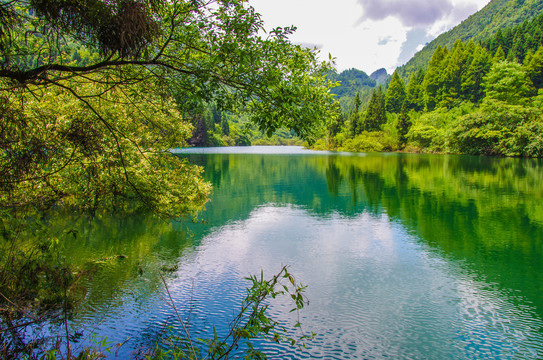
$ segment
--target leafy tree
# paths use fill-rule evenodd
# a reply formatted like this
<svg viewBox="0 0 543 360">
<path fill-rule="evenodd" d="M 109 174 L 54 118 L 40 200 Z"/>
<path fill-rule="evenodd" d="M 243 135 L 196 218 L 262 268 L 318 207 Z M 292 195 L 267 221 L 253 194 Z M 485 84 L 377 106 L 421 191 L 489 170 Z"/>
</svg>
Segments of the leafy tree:
<svg viewBox="0 0 543 360">
<path fill-rule="evenodd" d="M 461 95 L 462 74 L 465 72 L 465 67 L 467 56 L 464 50 L 464 45 L 462 41 L 458 39 L 455 43 L 451 51 L 446 58 L 443 69 L 442 78 L 442 88 L 440 89 L 441 95 L 441 100 L 440 105 L 443 106 L 448 107 L 453 103 L 455 99 L 459 99 Z"/>
<path fill-rule="evenodd" d="M 523 61 L 526 51 L 528 47 L 526 43 L 526 39 L 522 30 L 519 28 L 516 32 L 513 40 L 513 44 L 508 54 L 508 57 L 511 56 L 512 60 L 519 62 Z"/>
<path fill-rule="evenodd" d="M 535 53 L 529 52 L 525 59 L 524 63 L 524 67 L 528 75 L 536 89 L 540 89 L 543 88 L 543 46 L 539 46 L 539 47 Z"/>
<path fill-rule="evenodd" d="M 398 118 L 398 121 L 396 127 L 398 131 L 399 139 L 398 138 L 399 147 L 401 148 L 405 147 L 405 144 L 407 140 L 407 135 L 409 131 L 412 124 L 411 120 L 408 113 L 408 109 L 406 104 L 404 104 Z"/>
<path fill-rule="evenodd" d="M 540 142 L 536 132 L 540 127 L 540 120 L 535 109 L 529 106 L 529 98 L 534 95 L 535 91 L 530 80 L 520 64 L 504 61 L 493 65 L 490 71 L 484 78 L 484 84 L 486 91 L 486 95 L 479 110 L 465 116 L 455 123 L 452 128 L 450 141 L 455 151 L 472 154 L 517 156 L 532 154 L 538 154 Z"/>
<path fill-rule="evenodd" d="M 489 72 L 484 79 L 484 85 L 486 94 L 485 101 L 494 100 L 501 101 L 510 105 L 518 105 L 525 104 L 530 96 L 535 95 L 535 90 L 530 79 L 525 71 L 520 64 L 508 62 L 507 61 L 494 64 Z"/>
<path fill-rule="evenodd" d="M 503 29 L 502 34 L 502 38 L 503 40 L 501 45 L 505 52 L 506 49 L 508 53 L 509 51 L 513 45 L 513 41 L 515 34 L 512 29 L 513 28 L 509 27 Z M 499 36 L 496 33 L 495 37 Z M 500 30 L 502 29 L 497 29 Z"/>
<path fill-rule="evenodd" d="M 463 153 L 478 155 L 490 155 L 513 156 L 525 155 L 529 153 L 520 147 L 530 143 L 534 146 L 534 153 L 538 152 L 539 143 L 535 134 L 531 132 L 538 128 L 538 121 L 534 119 L 534 113 L 532 109 L 519 105 L 511 105 L 501 101 L 491 100 L 485 100 L 484 106 L 480 110 L 462 117 L 452 128 L 451 135 L 451 142 L 455 151 Z"/>
<path fill-rule="evenodd" d="M 115 91 L 109 91 L 107 78 L 96 75 L 86 75 L 90 79 L 84 83 L 82 79 L 64 80 L 61 84 L 67 88 L 77 88 L 78 98 L 61 86 L 41 87 L 27 86 L 28 91 L 11 94 L 0 103 L 1 111 L 4 115 L 0 120 L 2 124 L 1 144 L 4 151 L 0 155 L 0 197 L 3 207 L 21 208 L 27 205 L 45 206 L 57 204 L 76 207 L 83 210 L 137 208 L 141 206 L 164 215 L 172 215 L 195 211 L 204 204 L 209 188 L 199 177 L 200 170 L 168 154 L 163 150 L 187 144 L 184 139 L 190 137 L 190 125 L 181 121 L 173 101 L 160 95 L 146 92 L 146 83 L 116 85 Z M 41 90 L 41 96 L 33 96 Z M 22 109 L 17 104 L 25 104 Z"/>
<path fill-rule="evenodd" d="M 496 63 L 502 62 L 506 60 L 505 52 L 504 51 L 502 47 L 500 47 L 502 46 L 498 47 L 495 53 L 494 52 L 493 62 Z"/>
<path fill-rule="evenodd" d="M 364 129 L 363 119 L 360 113 L 354 112 L 352 112 L 349 117 L 349 126 L 350 134 L 353 136 L 359 135 Z"/>
<path fill-rule="evenodd" d="M 502 33 L 502 29 L 498 29 L 495 35 L 492 39 L 490 46 L 490 51 L 495 54 L 498 49 L 498 48 L 502 48 L 502 52 L 506 46 Z"/>
<path fill-rule="evenodd" d="M 221 122 L 221 128 L 223 135 L 227 135 L 227 137 L 230 133 L 230 129 L 228 121 L 225 117 Z"/>
<path fill-rule="evenodd" d="M 370 132 L 364 131 L 359 135 L 355 136 L 354 138 L 345 140 L 343 144 L 339 148 L 340 151 L 357 152 L 373 152 L 392 151 L 396 150 L 397 140 L 389 134 L 382 131 L 374 131 Z"/>
<path fill-rule="evenodd" d="M 381 127 L 386 121 L 385 102 L 381 87 L 380 86 L 375 90 L 373 91 L 368 107 L 364 122 L 364 131 L 379 131 Z"/>
<path fill-rule="evenodd" d="M 354 108 L 352 112 L 351 112 L 349 116 L 350 132 L 353 136 L 355 136 L 359 134 L 363 131 L 363 125 L 361 120 L 361 116 L 359 110 L 361 105 L 360 94 L 361 93 L 357 92 L 354 101 Z"/>
<path fill-rule="evenodd" d="M 425 74 L 422 69 L 417 72 L 411 75 L 407 88 L 406 95 L 406 102 L 408 109 L 419 111 L 424 110 L 424 92 L 423 85 Z"/>
<path fill-rule="evenodd" d="M 419 122 L 412 125 L 407 135 L 407 137 L 411 143 L 422 148 L 427 149 L 434 151 L 433 145 L 436 139 L 439 139 L 439 131 L 434 125 L 424 124 Z"/>
<path fill-rule="evenodd" d="M 354 101 L 354 112 L 357 113 L 358 113 L 361 105 L 360 94 L 361 93 L 357 92 Z"/>
<path fill-rule="evenodd" d="M 85 211 L 112 210 L 128 212 L 143 209 L 167 217 L 195 213 L 206 203 L 210 187 L 200 176 L 201 169 L 169 154 L 169 149 L 184 146 L 192 131 L 191 121 L 215 127 L 211 111 L 195 112 L 214 102 L 220 110 L 245 111 L 258 129 L 270 133 L 281 127 L 291 129 L 307 140 L 313 138 L 326 120 L 335 115 L 330 85 L 323 75 L 331 65 L 319 61 L 313 51 L 291 43 L 288 38 L 296 29 L 290 27 L 274 29 L 265 37 L 261 16 L 243 0 L 184 0 L 169 2 L 150 0 L 15 0 L 0 3 L 0 196 L 0 226 L 11 230 L 11 219 L 40 219 L 39 210 L 53 206 L 62 206 Z M 17 269 L 18 281 L 2 283 L 2 293 L 10 286 L 10 298 L 0 297 L 0 328 L 13 330 L 2 334 L 2 349 L 15 357 L 18 351 L 32 351 L 33 341 L 24 345 L 26 326 L 38 326 L 43 316 L 28 325 L 25 320 L 36 314 L 66 319 L 69 311 L 66 298 L 73 280 L 62 275 L 73 273 L 69 265 L 59 263 L 47 256 L 37 258 L 40 249 L 25 243 L 32 234 L 41 234 L 46 249 L 57 240 L 42 228 L 34 231 L 27 227 L 13 235 L 0 231 L 1 244 L 17 255 L 1 265 L 3 282 L 6 269 Z M 33 284 L 32 277 L 64 278 L 63 287 L 54 287 L 53 302 L 45 302 L 41 295 L 26 291 L 20 284 Z M 35 271 L 23 271 L 29 262 Z"/>
<path fill-rule="evenodd" d="M 404 86 L 403 82 L 399 76 L 397 71 L 395 71 L 392 76 L 391 81 L 385 95 L 385 107 L 387 111 L 394 113 L 399 113 L 405 100 L 406 96 L 405 86 Z"/>
<path fill-rule="evenodd" d="M 428 65 L 428 69 L 425 75 L 424 82 L 425 98 L 426 108 L 430 111 L 434 109 L 438 103 L 439 99 L 438 97 L 440 88 L 442 87 L 442 76 L 444 68 L 443 65 L 444 60 L 447 54 L 448 53 L 439 46 L 434 53 Z"/>
<path fill-rule="evenodd" d="M 181 116 L 199 104 L 213 101 L 222 109 L 247 110 L 256 126 L 270 133 L 282 126 L 292 129 L 305 138 L 310 138 L 324 119 L 331 115 L 332 95 L 328 93 L 328 83 L 321 74 L 329 65 L 318 62 L 313 51 L 290 44 L 287 37 L 295 30 L 291 28 L 274 29 L 266 39 L 260 36 L 263 24 L 258 14 L 241 0 L 222 2 L 185 1 L 170 3 L 137 1 L 83 2 L 44 0 L 34 2 L 14 1 L 1 4 L 3 16 L 1 43 L 3 47 L 0 76 L 3 85 L 1 94 L 4 114 L 3 121 L 2 146 L 14 150 L 0 154 L 0 171 L 5 190 L 22 186 L 22 180 L 37 178 L 30 170 L 40 166 L 40 178 L 46 177 L 57 152 L 39 150 L 58 145 L 50 145 L 51 137 L 30 138 L 22 136 L 29 124 L 35 122 L 21 106 L 30 95 L 39 98 L 53 93 L 79 101 L 88 114 L 88 122 L 101 124 L 103 134 L 113 137 L 117 145 L 113 155 L 122 163 L 142 152 L 137 148 L 134 154 L 125 153 L 122 141 L 135 142 L 139 131 L 122 129 L 113 112 L 105 113 L 102 109 L 106 101 L 114 101 L 122 93 L 144 99 L 153 92 L 165 102 L 154 101 L 158 109 L 175 108 L 168 100 L 169 94 L 174 94 L 180 115 L 171 118 L 172 125 L 181 121 Z M 65 63 L 62 56 L 54 56 L 75 42 L 101 55 L 97 62 L 84 66 L 74 63 Z M 58 118 L 66 115 L 51 106 L 47 116 L 34 131 L 43 131 Z M 133 178 L 140 174 L 126 172 L 124 182 L 132 184 L 129 198 L 146 198 Z M 95 138 L 90 127 L 69 125 L 78 132 L 70 138 Z M 66 165 L 54 175 L 70 177 L 71 165 L 77 160 L 68 158 Z M 122 106 L 137 112 L 139 103 L 126 95 Z M 25 56 L 35 54 L 42 54 L 29 63 L 20 60 Z M 49 195 L 57 194 L 50 201 L 61 200 L 63 192 L 50 190 Z M 140 119 L 145 125 L 154 121 L 151 113 L 149 119 Z M 65 142 L 71 137 L 60 136 L 54 141 Z M 95 152 L 89 150 L 83 156 L 93 156 Z M 182 142 L 178 141 L 168 146 L 181 146 Z M 47 189 L 53 186 L 49 183 L 43 183 Z"/>
<path fill-rule="evenodd" d="M 473 58 L 468 67 L 461 86 L 461 90 L 467 100 L 469 100 L 474 103 L 480 102 L 484 96 L 483 79 L 490 69 L 492 65 L 492 60 L 489 53 L 481 46 L 477 44 L 474 51 Z"/>
<path fill-rule="evenodd" d="M 543 29 L 541 28 L 541 24 L 540 26 L 536 26 L 532 34 L 532 40 L 528 48 L 533 50 L 533 49 L 537 48 L 541 45 L 543 36 Z"/>
<path fill-rule="evenodd" d="M 197 125 L 194 132 L 193 137 L 188 141 L 191 145 L 199 147 L 205 147 L 209 145 L 209 139 L 208 124 L 202 115 L 196 117 L 197 121 Z"/>
<path fill-rule="evenodd" d="M 328 138 L 329 136 L 330 141 L 333 141 L 333 139 L 342 129 L 346 122 L 345 116 L 342 112 L 338 111 L 338 115 L 337 119 L 330 119 L 327 126 Z"/>
<path fill-rule="evenodd" d="M 223 119 L 222 113 L 220 109 L 217 108 L 215 104 L 213 104 L 211 109 L 213 116 L 214 123 L 217 124 L 222 123 Z"/>
<path fill-rule="evenodd" d="M 543 158 L 543 123 L 541 119 L 537 120 L 527 121 L 521 124 L 520 124 L 507 143 L 508 150 L 508 154 L 512 156 L 539 157 L 537 158 Z"/>
</svg>

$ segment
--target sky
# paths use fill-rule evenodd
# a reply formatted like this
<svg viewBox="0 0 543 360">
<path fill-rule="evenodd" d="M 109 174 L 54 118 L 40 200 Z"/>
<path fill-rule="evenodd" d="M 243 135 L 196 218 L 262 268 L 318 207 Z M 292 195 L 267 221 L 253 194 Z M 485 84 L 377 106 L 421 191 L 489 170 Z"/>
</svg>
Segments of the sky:
<svg viewBox="0 0 543 360">
<path fill-rule="evenodd" d="M 351 68 L 357 68 L 369 74 L 380 68 L 385 68 L 391 74 L 396 67 L 405 63 L 421 48 L 440 34 L 452 28 L 471 15 L 484 7 L 491 0 L 250 0 L 250 4 L 261 14 L 267 30 L 280 26 L 296 26 L 298 31 L 290 38 L 292 42 L 319 49 L 323 60 L 328 59 L 328 53 L 336 58 L 336 69 L 340 71 Z"/>
</svg>

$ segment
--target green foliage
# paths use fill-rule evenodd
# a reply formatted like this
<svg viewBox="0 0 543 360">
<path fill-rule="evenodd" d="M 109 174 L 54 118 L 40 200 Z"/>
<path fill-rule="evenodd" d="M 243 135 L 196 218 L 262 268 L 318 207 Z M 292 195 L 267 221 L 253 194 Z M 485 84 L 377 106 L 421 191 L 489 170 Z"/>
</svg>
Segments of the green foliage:
<svg viewBox="0 0 543 360">
<path fill-rule="evenodd" d="M 534 53 L 530 51 L 525 58 L 524 63 L 524 68 L 533 84 L 536 89 L 540 89 L 543 88 L 543 46 L 539 46 L 536 52 Z"/>
<path fill-rule="evenodd" d="M 499 155 L 496 146 L 502 140 L 507 129 L 499 125 L 493 123 L 488 115 L 481 113 L 474 113 L 462 118 L 453 129 L 452 133 L 456 141 L 455 145 L 460 152 L 469 154 L 482 155 Z"/>
<path fill-rule="evenodd" d="M 367 111 L 364 120 L 364 131 L 379 131 L 382 125 L 386 122 L 385 101 L 384 96 L 382 92 L 380 85 L 376 90 L 373 91 L 372 96 L 368 105 Z"/>
<path fill-rule="evenodd" d="M 505 53 L 502 47 L 500 45 L 495 52 L 493 58 L 493 63 L 495 63 L 504 62 L 506 59 Z"/>
<path fill-rule="evenodd" d="M 465 47 L 462 41 L 457 40 L 449 54 L 447 54 L 444 64 L 444 71 L 442 75 L 442 87 L 440 90 L 440 106 L 449 108 L 455 105 L 456 101 L 463 97 L 462 86 L 463 75 L 467 72 L 467 65 L 469 52 Z"/>
<path fill-rule="evenodd" d="M 358 93 L 357 91 L 354 101 L 354 112 L 357 113 L 359 112 L 361 104 L 360 95 L 359 91 Z"/>
<path fill-rule="evenodd" d="M 508 139 L 505 145 L 508 150 L 508 155 L 528 157 L 534 157 L 543 158 L 543 122 L 541 118 L 537 120 L 534 120 L 523 123 L 516 128 L 510 139 Z"/>
<path fill-rule="evenodd" d="M 463 80 L 461 86 L 461 93 L 463 94 L 463 98 L 474 103 L 479 103 L 484 96 L 483 79 L 490 69 L 492 64 L 490 54 L 481 45 L 475 45 L 475 49 L 472 60 L 469 63 L 467 70 L 463 76 Z"/>
<path fill-rule="evenodd" d="M 230 135 L 230 127 L 228 121 L 226 119 L 222 119 L 224 120 L 221 120 L 221 128 L 223 135 L 227 135 L 226 136 Z"/>
<path fill-rule="evenodd" d="M 365 131 L 353 138 L 345 140 L 342 145 L 338 149 L 339 151 L 358 152 L 373 152 L 392 151 L 396 149 L 397 140 L 385 132 L 380 131 L 368 132 Z"/>
<path fill-rule="evenodd" d="M 400 149 L 404 147 L 406 143 L 407 139 L 406 135 L 407 135 L 412 125 L 410 117 L 408 113 L 408 109 L 405 103 L 403 106 L 396 125 L 396 128 L 398 132 L 398 144 Z"/>
<path fill-rule="evenodd" d="M 419 70 L 418 72 L 411 75 L 407 88 L 406 93 L 406 104 L 409 110 L 421 111 L 425 109 L 424 90 L 423 85 L 425 74 L 423 70 Z"/>
<path fill-rule="evenodd" d="M 266 354 L 254 348 L 252 344 L 253 340 L 260 338 L 279 343 L 284 342 L 302 349 L 306 340 L 313 338 L 315 334 L 309 335 L 302 334 L 296 337 L 289 333 L 287 329 L 268 315 L 269 300 L 287 296 L 292 302 L 291 312 L 302 310 L 308 302 L 303 294 L 305 287 L 295 281 L 294 276 L 283 266 L 280 271 L 269 280 L 264 279 L 263 271 L 258 278 L 254 275 L 247 278 L 251 284 L 241 305 L 241 310 L 229 325 L 230 332 L 223 338 L 219 338 L 215 330 L 213 339 L 205 340 L 208 345 L 205 354 L 200 355 L 182 319 L 178 317 L 178 321 L 183 325 L 184 335 L 174 334 L 167 337 L 162 343 L 158 344 L 154 354 L 148 358 L 155 359 L 168 359 L 173 358 L 194 359 L 220 359 L 227 358 L 240 346 L 246 346 L 245 359 L 267 359 Z M 170 296 L 170 303 L 176 312 L 173 302 Z M 300 328 L 299 321 L 294 328 Z"/>
<path fill-rule="evenodd" d="M 528 156 L 528 153 L 537 154 L 538 134 L 532 132 L 538 128 L 541 121 L 539 116 L 533 109 L 518 105 L 512 105 L 499 100 L 487 99 L 480 111 L 464 116 L 452 127 L 452 137 L 455 141 L 453 146 L 462 153 L 492 155 L 523 156 Z M 531 150 L 527 151 L 521 148 L 526 144 L 531 143 Z M 526 138 L 531 135 L 530 140 Z"/>
<path fill-rule="evenodd" d="M 199 177 L 200 169 L 171 156 L 163 150 L 179 146 L 190 133 L 190 126 L 182 122 L 170 99 L 144 92 L 145 84 L 117 87 L 115 91 L 107 91 L 109 86 L 95 75 L 84 82 L 80 80 L 59 82 L 58 86 L 49 88 L 38 97 L 39 89 L 28 87 L 30 91 L 10 94 L 4 102 L 8 112 L 17 103 L 25 103 L 24 109 L 18 112 L 16 117 L 4 117 L 0 119 L 3 129 L 9 129 L 0 140 L 5 151 L 0 154 L 0 165 L 3 187 L 0 197 L 4 206 L 19 206 L 37 204 L 60 204 L 93 211 L 98 208 L 115 209 L 132 209 L 142 206 L 149 210 L 168 215 L 182 214 L 196 211 L 204 204 L 210 189 Z M 67 89 L 77 87 L 77 97 Z"/>
<path fill-rule="evenodd" d="M 434 53 L 428 65 L 428 69 L 425 75 L 423 84 L 424 88 L 426 108 L 430 111 L 434 109 L 437 105 L 439 101 L 439 93 L 442 86 L 442 75 L 444 71 L 444 59 L 447 54 L 446 49 L 444 50 L 439 46 Z"/>
<path fill-rule="evenodd" d="M 392 76 L 390 83 L 385 95 L 385 105 L 386 111 L 393 113 L 399 113 L 401 110 L 406 97 L 405 87 L 403 83 L 396 70 Z"/>
<path fill-rule="evenodd" d="M 420 123 L 415 123 L 410 129 L 407 135 L 407 137 L 412 144 L 418 147 L 428 149 L 433 152 L 436 144 L 436 140 L 440 138 L 441 136 L 440 130 L 434 126 Z"/>
<path fill-rule="evenodd" d="M 486 95 L 486 99 L 491 100 L 495 100 L 504 102 L 510 105 L 520 105 L 525 104 L 531 96 L 535 95 L 535 90 L 529 77 L 520 64 L 503 61 L 493 65 L 490 71 L 484 78 L 484 84 Z"/>
<path fill-rule="evenodd" d="M 476 42 L 489 40 L 500 31 L 501 35 L 494 40 L 491 53 L 494 54 L 498 46 L 502 46 L 502 48 L 509 50 L 507 43 L 512 42 L 515 32 L 511 31 L 506 32 L 504 29 L 520 26 L 527 20 L 536 20 L 541 23 L 540 15 L 543 10 L 543 5 L 540 1 L 534 0 L 524 1 L 522 4 L 513 2 L 509 0 L 492 0 L 480 11 L 472 15 L 457 26 L 447 32 L 440 35 L 428 44 L 403 66 L 398 70 L 404 79 L 408 77 L 413 73 L 426 67 L 432 56 L 438 47 L 452 47 L 457 40 L 461 40 L 465 42 L 472 40 Z M 537 40 L 537 33 L 534 29 L 526 26 L 526 33 L 532 33 Z"/>
<path fill-rule="evenodd" d="M 327 76 L 330 81 L 339 83 L 339 85 L 331 90 L 333 94 L 337 95 L 339 97 L 346 97 L 344 96 L 354 97 L 358 93 L 360 89 L 364 87 L 368 87 L 372 88 L 376 86 L 376 82 L 372 79 L 364 72 L 360 70 L 352 68 L 345 70 L 338 74 L 335 70 L 332 70 L 327 73 Z"/>
</svg>

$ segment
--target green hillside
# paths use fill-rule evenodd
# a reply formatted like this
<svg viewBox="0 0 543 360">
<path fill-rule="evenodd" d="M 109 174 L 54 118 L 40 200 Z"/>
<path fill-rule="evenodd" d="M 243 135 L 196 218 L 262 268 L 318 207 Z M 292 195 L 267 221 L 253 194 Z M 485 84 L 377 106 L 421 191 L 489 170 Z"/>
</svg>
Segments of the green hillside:
<svg viewBox="0 0 543 360">
<path fill-rule="evenodd" d="M 376 87 L 376 81 L 369 76 L 363 71 L 356 69 L 352 68 L 352 69 L 345 70 L 338 74 L 336 71 L 329 71 L 327 76 L 331 81 L 340 83 L 339 85 L 331 90 L 334 94 L 340 97 L 345 96 L 353 96 L 363 87 Z"/>
<path fill-rule="evenodd" d="M 495 0 L 478 13 L 425 48 L 430 58 L 426 60 L 420 52 L 403 70 L 403 75 L 396 70 L 385 85 L 361 90 L 352 98 L 340 97 L 342 116 L 328 125 L 326 134 L 314 147 L 343 151 L 376 152 L 383 151 L 433 152 L 481 155 L 534 157 L 543 158 L 543 10 L 543 3 Z M 432 46 L 437 46 L 432 53 Z"/>
<path fill-rule="evenodd" d="M 543 10 L 543 2 L 539 0 L 492 0 L 489 4 L 454 28 L 447 32 L 442 34 L 427 45 L 403 66 L 397 69 L 404 79 L 419 69 L 426 67 L 432 55 L 438 46 L 451 48 L 455 41 L 459 39 L 465 42 L 471 39 L 477 41 L 485 39 L 491 36 L 501 29 L 514 26 L 538 16 Z"/>
</svg>

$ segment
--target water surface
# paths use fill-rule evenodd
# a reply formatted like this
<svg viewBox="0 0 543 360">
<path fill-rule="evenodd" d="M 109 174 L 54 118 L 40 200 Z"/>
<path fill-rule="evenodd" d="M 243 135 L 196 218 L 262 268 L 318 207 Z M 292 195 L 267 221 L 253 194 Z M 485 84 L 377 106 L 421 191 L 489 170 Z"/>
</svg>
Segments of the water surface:
<svg viewBox="0 0 543 360">
<path fill-rule="evenodd" d="M 543 169 L 541 161 L 458 156 L 387 154 L 342 154 L 310 151 L 297 148 L 252 147 L 183 150 L 177 154 L 205 167 L 205 178 L 214 184 L 213 194 L 198 222 L 164 222 L 145 216 L 87 218 L 67 216 L 62 226 L 80 228 L 80 236 L 67 246 L 67 251 L 78 263 L 99 260 L 96 275 L 88 282 L 88 295 L 75 320 L 76 324 L 118 343 L 125 342 L 116 355 L 123 359 L 149 344 L 169 326 L 177 326 L 157 271 L 166 269 L 168 287 L 184 319 L 190 315 L 194 337 L 205 337 L 214 325 L 223 334 L 249 283 L 242 278 L 262 271 L 270 276 L 285 264 L 305 286 L 310 304 L 300 315 L 305 331 L 318 333 L 303 353 L 276 344 L 258 343 L 272 358 L 377 359 L 385 357 L 405 359 L 467 358 L 532 358 L 543 357 Z M 287 325 L 297 320 L 282 301 L 271 305 L 270 312 Z"/>
</svg>

